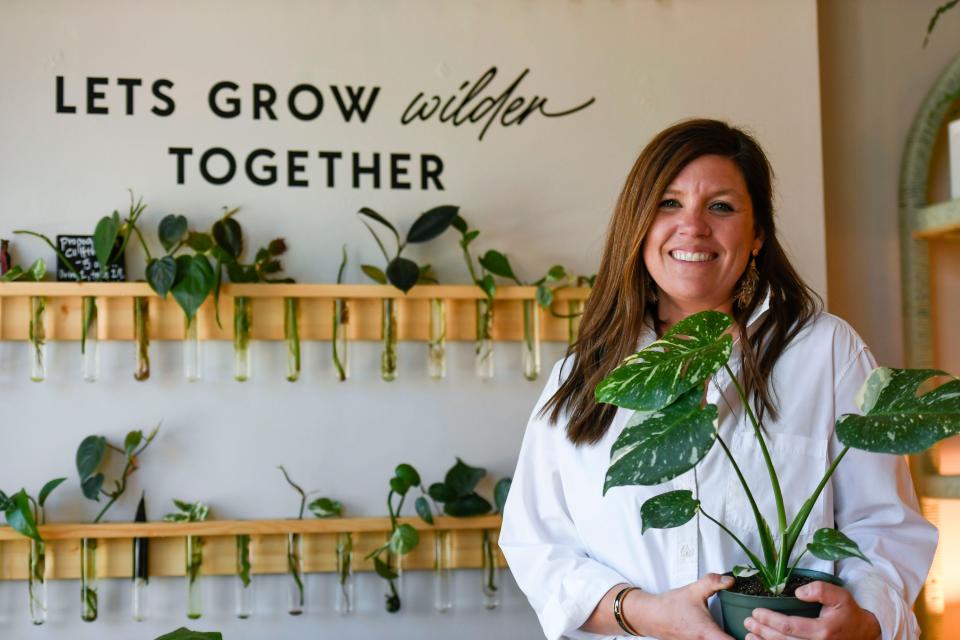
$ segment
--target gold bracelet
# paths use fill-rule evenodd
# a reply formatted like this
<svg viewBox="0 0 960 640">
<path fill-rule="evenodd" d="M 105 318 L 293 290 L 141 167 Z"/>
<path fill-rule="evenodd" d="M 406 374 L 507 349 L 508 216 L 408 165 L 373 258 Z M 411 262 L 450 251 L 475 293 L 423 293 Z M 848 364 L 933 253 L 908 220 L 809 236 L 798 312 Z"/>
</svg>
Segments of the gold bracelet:
<svg viewBox="0 0 960 640">
<path fill-rule="evenodd" d="M 613 606 L 613 611 L 615 619 L 620 627 L 628 634 L 632 636 L 640 636 L 627 621 L 623 613 L 623 602 L 628 594 L 632 591 L 639 588 L 632 586 L 628 586 L 619 591 L 615 598 Z"/>
</svg>

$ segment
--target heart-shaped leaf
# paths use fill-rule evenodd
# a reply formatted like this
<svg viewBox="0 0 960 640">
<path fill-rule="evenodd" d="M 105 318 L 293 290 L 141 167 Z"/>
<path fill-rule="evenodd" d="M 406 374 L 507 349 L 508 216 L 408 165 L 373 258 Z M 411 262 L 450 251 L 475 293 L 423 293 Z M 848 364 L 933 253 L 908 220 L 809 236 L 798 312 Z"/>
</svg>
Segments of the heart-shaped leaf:
<svg viewBox="0 0 960 640">
<path fill-rule="evenodd" d="M 675 490 L 656 496 L 645 501 L 641 508 L 642 533 L 649 529 L 663 529 L 681 526 L 693 518 L 699 508 L 700 502 L 694 498 L 691 490 Z"/>
<path fill-rule="evenodd" d="M 417 282 L 420 276 L 420 270 L 417 264 L 411 260 L 401 257 L 396 257 L 389 262 L 387 267 L 386 274 L 387 279 L 391 284 L 405 293 L 411 289 Z"/>
<path fill-rule="evenodd" d="M 99 467 L 103 459 L 107 449 L 106 437 L 92 435 L 84 438 L 78 448 L 76 455 L 76 467 L 81 481 L 91 476 Z"/>
<path fill-rule="evenodd" d="M 141 443 L 143 439 L 143 433 L 137 430 L 131 431 L 125 436 L 124 447 L 125 452 L 128 457 L 134 453 Z"/>
<path fill-rule="evenodd" d="M 177 244 L 183 240 L 184 236 L 187 232 L 188 223 L 186 218 L 181 215 L 168 214 L 160 221 L 158 229 L 158 235 L 161 243 L 167 252 L 171 251 Z"/>
<path fill-rule="evenodd" d="M 503 254 L 495 250 L 488 250 L 479 260 L 481 266 L 492 274 L 512 280 L 518 284 L 520 284 L 514 273 L 507 257 Z"/>
<path fill-rule="evenodd" d="M 213 238 L 217 245 L 224 249 L 232 258 L 237 259 L 241 255 L 243 247 L 242 236 L 242 231 L 239 223 L 233 217 L 226 217 L 214 223 L 212 230 Z"/>
<path fill-rule="evenodd" d="M 191 232 L 187 235 L 186 244 L 197 253 L 204 253 L 212 249 L 214 245 L 214 241 L 211 235 L 205 233 Z"/>
<path fill-rule="evenodd" d="M 434 521 L 433 518 L 433 514 L 428 501 L 424 496 L 419 496 L 415 502 L 415 509 L 422 520 L 428 524 L 432 525 Z"/>
<path fill-rule="evenodd" d="M 634 414 L 611 448 L 611 455 L 603 490 L 604 495 L 611 487 L 637 485 L 656 485 L 677 477 L 695 466 L 707 453 L 716 439 L 717 408 L 713 405 L 700 406 L 704 391 L 697 387 L 690 390 L 672 404 L 657 412 L 638 412 Z"/>
<path fill-rule="evenodd" d="M 38 499 L 37 500 L 40 507 L 43 507 L 50 493 L 66 480 L 66 478 L 62 477 L 47 482 L 42 488 L 38 495 Z"/>
<path fill-rule="evenodd" d="M 94 251 L 101 270 L 101 278 L 106 279 L 109 271 L 108 267 L 115 245 L 119 232 L 120 226 L 117 212 L 114 212 L 114 216 L 103 216 L 96 226 L 93 237 Z"/>
<path fill-rule="evenodd" d="M 432 483 L 428 489 L 429 496 L 434 500 L 442 503 L 455 500 L 457 496 L 453 490 L 444 483 Z"/>
<path fill-rule="evenodd" d="M 277 256 L 281 255 L 287 251 L 287 246 L 285 240 L 282 238 L 277 238 L 271 241 L 270 241 L 267 247 L 268 252 L 273 256 Z"/>
<path fill-rule="evenodd" d="M 473 492 L 476 486 L 483 478 L 486 474 L 486 470 L 482 468 L 472 467 L 466 464 L 458 457 L 455 464 L 446 474 L 444 482 L 457 497 L 465 496 Z"/>
<path fill-rule="evenodd" d="M 402 478 L 398 477 L 394 477 L 389 480 L 389 485 L 394 492 L 402 496 L 406 494 L 410 490 L 410 485 Z"/>
<path fill-rule="evenodd" d="M 410 486 L 419 486 L 421 483 L 421 478 L 418 472 L 411 464 L 401 463 L 395 469 L 395 476 L 396 476 L 402 479 Z"/>
<path fill-rule="evenodd" d="M 311 512 L 318 518 L 342 517 L 342 504 L 338 501 L 323 497 L 313 500 L 308 506 Z"/>
<path fill-rule="evenodd" d="M 449 228 L 458 215 L 459 207 L 451 205 L 442 205 L 429 210 L 418 217 L 407 234 L 407 243 L 422 243 L 436 238 Z"/>
<path fill-rule="evenodd" d="M 11 497 L 9 507 L 5 514 L 7 523 L 20 534 L 38 541 L 42 541 L 30 506 L 30 502 L 25 490 L 22 489 Z"/>
<path fill-rule="evenodd" d="M 873 564 L 867 557 L 863 555 L 856 543 L 838 530 L 830 528 L 823 528 L 816 531 L 812 542 L 807 545 L 807 549 L 815 556 L 823 560 L 834 561 L 850 557 L 856 557 Z"/>
<path fill-rule="evenodd" d="M 84 479 L 81 483 L 81 488 L 83 493 L 86 498 L 99 502 L 100 493 L 104 480 L 104 476 L 101 472 L 95 475 Z"/>
<path fill-rule="evenodd" d="M 383 271 L 377 267 L 365 264 L 361 266 L 362 272 L 370 278 L 379 284 L 385 285 L 388 283 L 387 278 Z"/>
<path fill-rule="evenodd" d="M 846 414 L 837 419 L 836 428 L 838 437 L 843 444 L 867 451 L 894 454 L 912 454 L 921 452 L 944 438 L 960 433 L 960 380 L 942 371 L 933 369 L 893 369 L 881 367 L 873 370 L 857 397 L 866 415 Z M 933 390 L 917 396 L 920 385 L 938 376 L 949 376 L 950 380 Z"/>
<path fill-rule="evenodd" d="M 480 281 L 478 285 L 484 292 L 488 298 L 492 300 L 495 296 L 496 286 L 493 278 L 490 274 L 486 274 Z"/>
<path fill-rule="evenodd" d="M 444 512 L 448 515 L 455 517 L 469 517 L 481 515 L 488 513 L 492 510 L 492 506 L 486 499 L 475 493 L 470 494 L 456 498 L 455 500 L 444 504 Z"/>
<path fill-rule="evenodd" d="M 717 311 L 705 311 L 690 316 L 679 322 L 661 338 L 628 358 L 596 386 L 595 395 L 597 402 L 610 404 L 639 411 L 656 411 L 668 405 L 692 388 L 699 387 L 722 366 L 728 361 L 732 348 L 732 337 L 724 332 L 732 325 L 731 317 Z"/>
<path fill-rule="evenodd" d="M 41 257 L 31 264 L 27 271 L 28 279 L 37 282 L 42 281 L 46 273 L 46 267 L 45 262 Z"/>
<path fill-rule="evenodd" d="M 496 512 L 503 514 L 506 502 L 512 482 L 512 478 L 504 478 L 496 483 L 494 490 L 494 502 L 496 506 Z"/>
<path fill-rule="evenodd" d="M 147 281 L 151 287 L 161 298 L 165 298 L 176 278 L 177 272 L 177 264 L 174 258 L 170 256 L 165 256 L 159 259 L 153 258 L 148 264 L 146 270 L 146 277 Z"/>
<path fill-rule="evenodd" d="M 393 580 L 397 579 L 398 575 L 395 571 L 391 569 L 389 565 L 377 556 L 373 556 L 373 560 L 375 572 L 382 578 L 388 580 Z"/>
<path fill-rule="evenodd" d="M 214 285 L 215 276 L 214 271 L 205 255 L 181 255 L 176 259 L 177 265 L 177 277 L 171 289 L 172 295 L 184 312 L 187 318 L 192 320 L 198 310 L 210 293 Z"/>
<path fill-rule="evenodd" d="M 390 551 L 397 555 L 403 555 L 409 552 L 415 548 L 419 542 L 419 535 L 415 528 L 408 524 L 400 524 L 393 532 L 389 541 L 389 547 Z"/>
</svg>

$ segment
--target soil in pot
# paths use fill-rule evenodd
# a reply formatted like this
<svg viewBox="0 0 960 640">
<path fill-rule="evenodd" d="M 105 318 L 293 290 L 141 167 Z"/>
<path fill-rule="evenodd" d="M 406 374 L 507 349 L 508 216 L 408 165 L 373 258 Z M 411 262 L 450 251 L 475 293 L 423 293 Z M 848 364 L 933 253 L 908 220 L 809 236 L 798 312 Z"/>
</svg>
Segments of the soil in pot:
<svg viewBox="0 0 960 640">
<path fill-rule="evenodd" d="M 727 590 L 728 592 L 757 596 L 770 596 L 758 575 L 748 577 L 736 577 L 734 586 Z M 800 587 L 804 585 L 817 580 L 817 578 L 799 575 L 791 575 L 783 592 L 780 597 L 795 597 L 795 591 Z"/>
</svg>

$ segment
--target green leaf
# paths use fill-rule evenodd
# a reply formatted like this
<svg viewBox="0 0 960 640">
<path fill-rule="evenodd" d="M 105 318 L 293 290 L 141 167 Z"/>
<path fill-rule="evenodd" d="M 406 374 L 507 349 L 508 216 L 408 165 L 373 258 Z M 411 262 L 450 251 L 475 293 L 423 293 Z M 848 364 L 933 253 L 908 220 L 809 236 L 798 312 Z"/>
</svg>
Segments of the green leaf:
<svg viewBox="0 0 960 640">
<path fill-rule="evenodd" d="M 134 431 L 130 431 L 126 436 L 124 442 L 124 449 L 127 456 L 131 456 L 141 443 L 143 439 L 142 431 L 136 430 Z"/>
<path fill-rule="evenodd" d="M 106 437 L 92 435 L 85 438 L 79 446 L 76 455 L 76 467 L 81 481 L 91 476 L 100 466 L 106 453 L 107 447 Z"/>
<path fill-rule="evenodd" d="M 428 489 L 428 493 L 433 500 L 441 503 L 455 500 L 457 496 L 455 492 L 448 486 L 444 483 L 432 483 Z"/>
<path fill-rule="evenodd" d="M 41 257 L 33 262 L 27 271 L 28 279 L 37 282 L 42 281 L 46 273 L 46 267 L 45 262 Z"/>
<path fill-rule="evenodd" d="M 187 235 L 186 244 L 197 253 L 204 253 L 210 251 L 214 245 L 214 240 L 209 234 L 196 232 L 191 232 Z"/>
<path fill-rule="evenodd" d="M 86 498 L 99 502 L 100 492 L 104 482 L 104 475 L 101 473 L 97 473 L 96 475 L 84 478 L 81 482 L 81 488 L 83 493 Z"/>
<path fill-rule="evenodd" d="M 387 266 L 386 275 L 387 279 L 391 284 L 405 293 L 411 289 L 417 282 L 420 277 L 420 270 L 417 264 L 411 260 L 398 256 L 391 260 Z"/>
<path fill-rule="evenodd" d="M 812 542 L 807 545 L 808 551 L 821 560 L 834 561 L 850 557 L 856 557 L 873 564 L 867 557 L 863 555 L 856 543 L 838 530 L 830 528 L 823 528 L 816 531 Z"/>
<path fill-rule="evenodd" d="M 504 511 L 505 505 L 512 482 L 512 478 L 504 478 L 496 483 L 494 490 L 494 502 L 496 506 L 496 512 L 502 514 Z"/>
<path fill-rule="evenodd" d="M 561 265 L 553 265 L 549 270 L 545 278 L 545 282 L 558 281 L 563 279 L 566 277 L 566 273 L 565 268 Z"/>
<path fill-rule="evenodd" d="M 160 221 L 158 228 L 158 233 L 160 241 L 164 248 L 167 252 L 171 251 L 177 244 L 183 240 L 184 236 L 187 232 L 187 219 L 181 215 L 169 214 Z"/>
<path fill-rule="evenodd" d="M 192 631 L 185 627 L 181 627 L 172 632 L 156 638 L 156 640 L 222 640 L 222 634 L 218 632 L 206 632 Z"/>
<path fill-rule="evenodd" d="M 405 495 L 410 488 L 410 485 L 406 481 L 399 477 L 394 477 L 389 480 L 389 485 L 394 492 L 401 496 Z"/>
<path fill-rule="evenodd" d="M 239 223 L 233 217 L 228 217 L 217 221 L 213 226 L 212 231 L 213 238 L 217 245 L 224 249 L 232 258 L 237 259 L 241 255 L 243 247 L 242 236 L 242 231 Z"/>
<path fill-rule="evenodd" d="M 551 307 L 554 296 L 553 291 L 545 285 L 540 284 L 536 290 L 536 302 L 541 308 L 548 309 Z"/>
<path fill-rule="evenodd" d="M 165 298 L 176 279 L 177 273 L 177 263 L 173 257 L 169 256 L 165 256 L 159 259 L 154 258 L 148 262 L 146 270 L 146 277 L 147 281 L 151 287 L 161 298 Z"/>
<path fill-rule="evenodd" d="M 379 284 L 386 285 L 388 282 L 386 276 L 382 270 L 372 265 L 363 264 L 361 267 L 362 272 L 370 278 Z"/>
<path fill-rule="evenodd" d="M 177 277 L 171 289 L 172 295 L 184 312 L 188 319 L 192 319 L 213 288 L 215 275 L 212 267 L 205 255 L 181 255 L 176 259 L 177 265 Z"/>
<path fill-rule="evenodd" d="M 273 256 L 278 256 L 284 254 L 288 248 L 284 239 L 282 238 L 277 238 L 271 241 L 270 241 L 267 247 L 268 252 Z"/>
<path fill-rule="evenodd" d="M 415 510 L 423 521 L 430 525 L 434 523 L 432 511 L 428 501 L 424 496 L 419 496 L 415 502 Z"/>
<path fill-rule="evenodd" d="M 419 275 L 416 284 L 437 284 L 438 282 L 437 278 L 433 272 L 430 264 L 419 266 Z"/>
<path fill-rule="evenodd" d="M 745 578 L 750 577 L 758 573 L 758 569 L 750 566 L 737 565 L 733 567 L 732 572 L 734 576 L 739 577 Z"/>
<path fill-rule="evenodd" d="M 421 478 L 418 472 L 411 464 L 401 463 L 396 467 L 395 472 L 396 477 L 403 479 L 409 486 L 419 486 L 421 483 Z"/>
<path fill-rule="evenodd" d="M 714 405 L 700 406 L 704 391 L 696 386 L 672 404 L 657 412 L 638 412 L 633 415 L 611 449 L 611 459 L 604 485 L 603 493 L 616 486 L 653 485 L 663 483 L 684 473 L 695 466 L 706 454 L 712 446 L 716 438 L 717 409 Z"/>
<path fill-rule="evenodd" d="M 873 371 L 866 381 L 858 397 L 866 415 L 847 414 L 840 417 L 836 424 L 837 436 L 843 444 L 866 451 L 895 454 L 912 454 L 924 451 L 940 440 L 960 433 L 960 380 L 942 371 L 933 369 L 900 369 L 878 368 Z M 949 382 L 918 396 L 919 387 L 934 377 L 949 376 Z"/>
<path fill-rule="evenodd" d="M 447 473 L 445 477 L 445 483 L 457 497 L 465 496 L 473 492 L 476 486 L 483 478 L 486 474 L 486 469 L 473 467 L 466 464 L 458 457 L 456 463 Z"/>
<path fill-rule="evenodd" d="M 0 282 L 12 282 L 17 280 L 21 278 L 25 273 L 22 267 L 18 265 L 14 265 L 5 273 L 0 277 Z"/>
<path fill-rule="evenodd" d="M 342 517 L 342 504 L 338 501 L 333 500 L 329 498 L 323 497 L 316 499 L 309 503 L 308 507 L 313 514 L 318 518 Z"/>
<path fill-rule="evenodd" d="M 444 504 L 444 512 L 448 515 L 455 517 L 468 517 L 482 515 L 490 512 L 493 507 L 486 499 L 475 493 L 471 493 L 467 495 L 459 497 L 452 501 Z"/>
<path fill-rule="evenodd" d="M 492 300 L 495 295 L 496 286 L 493 278 L 490 274 L 486 274 L 480 281 L 478 285 L 484 292 L 488 298 Z"/>
<path fill-rule="evenodd" d="M 705 311 L 690 316 L 679 322 L 661 338 L 627 359 L 599 383 L 595 390 L 596 401 L 641 411 L 655 411 L 668 405 L 692 388 L 699 387 L 722 366 L 728 361 L 732 348 L 732 337 L 724 332 L 732 325 L 731 317 L 715 311 Z"/>
<path fill-rule="evenodd" d="M 459 207 L 451 205 L 442 205 L 429 210 L 418 217 L 407 234 L 407 243 L 422 243 L 436 238 L 449 228 L 458 215 Z"/>
<path fill-rule="evenodd" d="M 469 226 L 464 218 L 458 214 L 459 215 L 455 216 L 451 224 L 454 228 L 462 234 L 467 234 Z M 479 233 L 478 231 L 475 233 Z"/>
<path fill-rule="evenodd" d="M 641 507 L 642 533 L 649 529 L 663 529 L 681 526 L 693 518 L 699 508 L 700 502 L 694 498 L 691 490 L 675 490 L 658 495 L 645 501 Z"/>
<path fill-rule="evenodd" d="M 118 215 L 115 211 L 113 217 L 105 216 L 96 225 L 93 237 L 94 251 L 101 270 L 102 277 L 105 279 L 108 273 L 108 267 L 120 229 Z"/>
<path fill-rule="evenodd" d="M 193 508 L 193 504 L 183 501 L 177 499 L 173 499 L 172 501 L 178 509 L 185 513 L 189 513 Z"/>
<path fill-rule="evenodd" d="M 388 580 L 393 580 L 397 579 L 398 575 L 395 571 L 391 569 L 389 565 L 377 556 L 373 556 L 373 560 L 375 572 L 382 578 Z"/>
<path fill-rule="evenodd" d="M 390 551 L 397 555 L 403 555 L 409 552 L 415 548 L 419 542 L 419 535 L 415 528 L 408 524 L 400 524 L 393 532 L 389 541 L 389 547 Z"/>
<path fill-rule="evenodd" d="M 495 275 L 512 280 L 520 284 L 512 269 L 508 259 L 505 255 L 495 250 L 488 250 L 483 256 L 479 258 L 480 265 L 486 270 Z"/>
<path fill-rule="evenodd" d="M 50 493 L 66 480 L 65 476 L 51 480 L 44 485 L 38 495 L 38 503 L 40 507 L 43 507 Z"/>
<path fill-rule="evenodd" d="M 461 245 L 465 248 L 474 240 L 478 237 L 480 233 L 479 230 L 472 230 L 463 234 L 461 241 Z"/>
<path fill-rule="evenodd" d="M 38 541 L 42 541 L 31 508 L 30 502 L 25 490 L 22 489 L 11 497 L 9 508 L 5 514 L 6 520 L 11 527 L 19 533 L 27 537 Z"/>
</svg>

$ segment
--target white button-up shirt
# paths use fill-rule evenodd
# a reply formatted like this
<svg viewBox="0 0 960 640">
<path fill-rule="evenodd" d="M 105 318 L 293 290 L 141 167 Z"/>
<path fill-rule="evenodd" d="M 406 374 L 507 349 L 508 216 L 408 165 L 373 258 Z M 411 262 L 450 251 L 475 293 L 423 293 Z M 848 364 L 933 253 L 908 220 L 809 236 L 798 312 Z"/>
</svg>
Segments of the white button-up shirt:
<svg viewBox="0 0 960 640">
<path fill-rule="evenodd" d="M 561 360 L 554 367 L 527 427 L 502 524 L 500 543 L 514 577 L 535 610 L 547 639 L 600 637 L 579 630 L 604 595 L 617 583 L 629 583 L 655 594 L 692 583 L 707 572 L 723 573 L 749 561 L 733 540 L 700 513 L 682 527 L 641 533 L 640 506 L 649 498 L 671 490 L 690 489 L 708 514 L 722 522 L 762 558 L 755 520 L 740 483 L 720 446 L 715 446 L 694 469 L 662 485 L 615 487 L 602 494 L 611 448 L 633 412 L 620 408 L 600 443 L 576 447 L 567 439 L 563 419 L 554 425 L 536 415 L 569 370 Z M 818 528 L 836 526 L 857 543 L 873 565 L 856 558 L 833 563 L 805 554 L 800 566 L 838 574 L 861 607 L 877 615 L 884 640 L 916 638 L 920 633 L 911 608 L 929 568 L 937 543 L 937 530 L 920 516 L 905 458 L 850 449 L 807 519 L 794 553 L 800 553 Z M 876 362 L 848 323 L 822 312 L 795 337 L 776 363 L 772 377 L 780 419 L 765 418 L 769 450 L 779 477 L 789 522 L 818 485 L 829 465 L 842 448 L 833 429 L 840 415 L 858 412 L 854 397 Z M 767 470 L 738 396 L 723 369 L 708 384 L 707 400 L 719 409 L 719 436 L 728 444 L 770 526 L 776 531 L 776 511 Z M 729 363 L 736 374 L 740 364 L 737 345 Z M 640 344 L 647 345 L 656 337 L 649 330 Z M 765 304 L 750 322 L 765 311 Z"/>
</svg>

